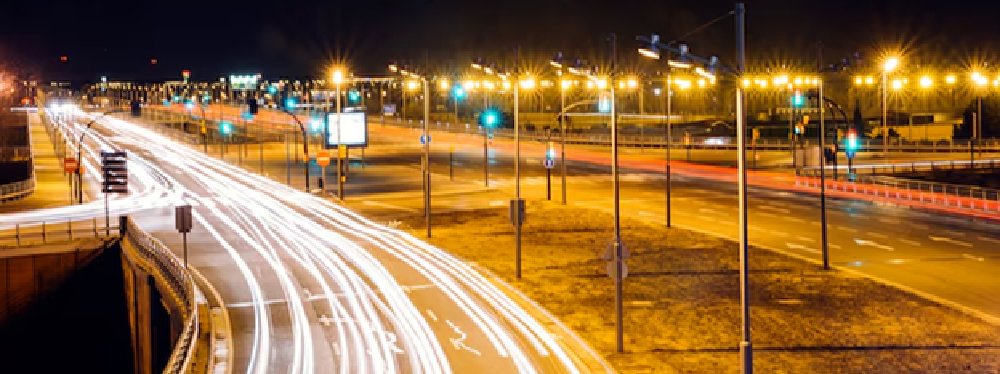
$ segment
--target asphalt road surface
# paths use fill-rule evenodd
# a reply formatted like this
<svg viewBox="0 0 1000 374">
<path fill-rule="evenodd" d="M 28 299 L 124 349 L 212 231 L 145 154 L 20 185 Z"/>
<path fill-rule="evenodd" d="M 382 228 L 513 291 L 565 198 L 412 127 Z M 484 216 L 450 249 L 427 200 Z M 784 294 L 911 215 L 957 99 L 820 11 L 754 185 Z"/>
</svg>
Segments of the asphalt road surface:
<svg viewBox="0 0 1000 374">
<path fill-rule="evenodd" d="M 85 205 L 32 212 L 28 216 L 57 218 L 94 212 L 102 205 L 96 190 L 99 171 L 95 163 L 101 149 L 121 149 L 129 152 L 130 195 L 112 197 L 112 214 L 130 213 L 139 225 L 180 254 L 182 237 L 173 230 L 173 206 L 183 204 L 194 205 L 195 229 L 188 235 L 189 261 L 216 287 L 229 307 L 235 344 L 232 363 L 235 373 L 582 373 L 611 371 L 577 337 L 495 279 L 485 277 L 471 265 L 404 233 L 368 220 L 336 204 L 200 153 L 200 147 L 188 147 L 145 126 L 108 117 L 95 125 L 84 148 L 87 195 L 93 200 Z M 82 114 L 64 124 L 71 134 L 78 136 L 88 116 Z M 4 225 L 18 217 L 5 217 Z"/>
</svg>

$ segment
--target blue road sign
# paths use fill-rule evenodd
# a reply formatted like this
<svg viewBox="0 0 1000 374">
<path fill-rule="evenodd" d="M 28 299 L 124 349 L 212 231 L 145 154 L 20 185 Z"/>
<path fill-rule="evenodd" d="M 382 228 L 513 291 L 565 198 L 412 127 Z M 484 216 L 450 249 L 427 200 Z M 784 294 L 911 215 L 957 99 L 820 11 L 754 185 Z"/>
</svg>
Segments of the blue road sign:
<svg viewBox="0 0 1000 374">
<path fill-rule="evenodd" d="M 554 167 L 554 160 L 550 158 L 546 158 L 543 163 L 545 167 L 545 168 L 550 169 Z"/>
<path fill-rule="evenodd" d="M 423 135 L 423 133 L 420 137 L 420 141 L 421 145 L 427 145 L 425 144 L 433 139 L 429 136 L 431 135 Z"/>
</svg>

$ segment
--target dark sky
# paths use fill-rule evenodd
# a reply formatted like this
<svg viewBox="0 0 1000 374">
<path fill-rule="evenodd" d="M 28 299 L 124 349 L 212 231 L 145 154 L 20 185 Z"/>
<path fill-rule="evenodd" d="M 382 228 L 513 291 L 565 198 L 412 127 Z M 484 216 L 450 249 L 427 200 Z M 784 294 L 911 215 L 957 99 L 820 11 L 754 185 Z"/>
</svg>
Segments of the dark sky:
<svg viewBox="0 0 1000 374">
<path fill-rule="evenodd" d="M 225 74 L 262 72 L 265 76 L 318 76 L 337 59 L 344 59 L 356 74 L 382 74 L 390 60 L 408 60 L 421 65 L 425 56 L 437 67 L 447 63 L 464 66 L 473 56 L 495 61 L 513 60 L 512 47 L 519 44 L 528 60 L 543 61 L 559 50 L 570 56 L 592 56 L 602 49 L 602 38 L 612 31 L 618 35 L 621 54 L 633 58 L 636 35 L 658 32 L 669 41 L 731 10 L 732 1 L 596 0 L 514 0 L 480 1 L 464 0 L 242 1 L 46 1 L 20 0 L 5 3 L 0 22 L 0 59 L 22 61 L 46 79 L 96 80 L 102 73 L 112 79 L 178 79 L 182 69 L 192 70 L 195 80 L 213 80 Z M 813 59 L 816 41 L 823 40 L 830 61 L 858 49 L 867 53 L 882 45 L 903 46 L 915 60 L 963 60 L 993 47 L 1000 33 L 1000 4 L 994 2 L 934 1 L 761 1 L 747 1 L 749 63 Z M 732 18 L 728 18 L 686 39 L 695 54 L 718 54 L 730 60 L 734 48 Z M 158 65 L 150 65 L 150 58 L 158 59 Z M 65 54 L 69 62 L 58 61 Z"/>
</svg>

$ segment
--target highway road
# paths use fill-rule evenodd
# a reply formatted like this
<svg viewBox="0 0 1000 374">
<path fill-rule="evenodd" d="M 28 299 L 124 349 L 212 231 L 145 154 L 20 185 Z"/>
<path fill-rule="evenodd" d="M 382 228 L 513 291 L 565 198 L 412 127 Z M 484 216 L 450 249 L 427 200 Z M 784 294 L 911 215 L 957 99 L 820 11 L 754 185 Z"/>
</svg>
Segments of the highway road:
<svg viewBox="0 0 1000 374">
<path fill-rule="evenodd" d="M 1000 242 L 995 220 L 972 219 L 962 215 L 923 210 L 860 198 L 831 198 L 828 205 L 830 256 L 833 263 L 925 294 L 1000 322 L 1000 299 L 994 291 L 1000 282 L 992 275 L 1000 270 L 1000 254 L 995 249 Z M 772 248 L 814 260 L 819 259 L 819 202 L 816 194 L 785 187 L 794 183 L 792 179 L 766 172 L 751 176 L 749 227 L 751 244 Z M 736 238 L 736 195 L 732 175 L 719 174 L 724 170 L 677 162 L 674 168 L 674 221 L 677 225 L 732 239 Z M 662 223 L 664 210 L 662 173 L 652 171 L 663 153 L 631 150 L 623 160 L 624 169 L 623 212 L 635 218 Z M 570 166 L 569 199 L 571 203 L 601 209 L 611 209 L 608 148 L 572 146 L 568 148 Z M 488 157 L 491 185 L 501 190 L 469 189 L 467 194 L 450 194 L 433 199 L 435 208 L 458 209 L 501 205 L 512 196 L 512 148 L 510 142 L 497 139 Z M 449 147 L 455 146 L 454 170 L 459 182 L 474 183 L 483 181 L 482 138 L 470 135 L 449 135 L 435 132 L 431 167 L 442 180 L 448 173 Z M 373 147 L 369 149 L 367 160 L 372 165 L 408 166 L 417 175 L 421 149 L 418 142 L 419 131 L 372 125 Z M 351 205 L 373 214 L 413 214 L 423 207 L 418 193 L 408 194 L 385 194 L 382 200 L 375 194 L 365 194 L 362 203 Z M 536 142 L 526 142 L 522 147 L 522 175 L 525 179 L 524 196 L 528 198 L 544 198 L 544 169 L 541 164 L 545 146 Z M 553 174 L 553 199 L 560 199 L 558 172 Z M 676 158 L 684 157 L 678 149 L 672 154 Z M 925 154 L 908 154 L 915 158 L 924 158 Z M 406 185 L 394 185 L 394 189 L 405 189 Z M 438 188 L 448 184 L 434 183 Z"/>
<path fill-rule="evenodd" d="M 996 221 L 977 219 L 858 199 L 830 198 L 828 202 L 829 247 L 831 263 L 935 297 L 995 321 L 1000 321 L 1000 296 L 995 291 L 1000 285 L 1000 278 L 994 277 L 1000 270 L 1000 235 Z M 749 237 L 753 245 L 772 248 L 813 260 L 821 259 L 819 200 L 818 195 L 765 187 L 751 187 L 749 197 Z M 737 236 L 737 196 L 735 184 L 714 178 L 703 178 L 679 165 L 673 180 L 673 224 L 735 240 Z M 622 185 L 622 212 L 627 216 L 655 223 L 665 222 L 664 180 L 661 173 L 652 173 L 646 168 L 625 168 Z M 507 148 L 497 148 L 490 159 L 491 181 L 498 191 L 473 191 L 464 195 L 435 197 L 435 209 L 462 209 L 503 205 L 513 194 L 513 158 Z M 568 198 L 570 204 L 610 211 L 613 204 L 607 162 L 580 162 L 570 160 Z M 389 217 L 420 209 L 422 202 L 417 198 L 403 199 L 388 193 L 384 198 L 372 194 L 354 206 L 367 213 Z M 545 180 L 539 152 L 528 151 L 522 165 L 522 195 L 529 199 L 545 199 Z M 477 152 L 462 152 L 457 158 L 455 176 L 461 182 L 482 181 L 482 155 Z M 390 157 L 370 157 L 385 163 L 412 163 L 419 158 L 420 148 L 400 145 L 408 142 L 407 137 L 383 138 L 382 142 L 397 142 Z M 447 144 L 437 144 L 433 167 L 442 177 L 448 173 Z M 554 202 L 560 200 L 560 179 L 557 171 L 552 177 Z"/>
<path fill-rule="evenodd" d="M 173 206 L 181 204 L 194 205 L 195 229 L 188 237 L 191 262 L 218 290 L 229 307 L 233 325 L 232 373 L 583 373 L 611 371 L 600 358 L 568 330 L 499 281 L 482 275 L 470 265 L 405 233 L 371 221 L 333 203 L 199 153 L 200 148 L 185 146 L 132 121 L 109 118 L 99 121 L 85 145 L 88 195 L 94 197 L 98 172 L 95 162 L 100 149 L 121 149 L 129 152 L 130 195 L 113 197 L 112 214 L 130 213 L 137 223 L 180 254 L 182 237 L 173 228 Z M 61 218 L 90 213 L 101 208 L 100 199 L 84 205 L 31 212 L 9 220 L 42 217 Z M 88 116 L 78 115 L 76 120 L 65 124 L 77 136 Z"/>
</svg>

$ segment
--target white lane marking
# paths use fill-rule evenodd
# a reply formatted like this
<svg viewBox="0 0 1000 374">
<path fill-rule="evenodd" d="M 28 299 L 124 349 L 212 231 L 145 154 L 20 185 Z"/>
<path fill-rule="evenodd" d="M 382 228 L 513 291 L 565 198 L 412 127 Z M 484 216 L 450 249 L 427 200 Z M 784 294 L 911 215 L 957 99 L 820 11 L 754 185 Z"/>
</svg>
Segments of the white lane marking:
<svg viewBox="0 0 1000 374">
<path fill-rule="evenodd" d="M 802 237 L 800 236 L 796 238 L 803 241 L 811 242 L 815 242 L 815 239 L 810 238 L 806 237 Z"/>
<path fill-rule="evenodd" d="M 977 238 L 980 240 L 1000 244 L 1000 240 L 994 238 L 980 236 L 980 237 Z"/>
<path fill-rule="evenodd" d="M 961 246 L 970 247 L 972 247 L 972 244 L 970 243 L 965 242 L 956 240 L 951 238 L 944 237 L 928 236 L 929 239 L 933 241 L 939 242 L 943 242 Z"/>
<path fill-rule="evenodd" d="M 758 226 L 753 225 L 749 225 L 748 227 L 750 231 L 766 231 L 766 230 Z"/>
<path fill-rule="evenodd" d="M 435 322 L 439 321 L 438 320 L 438 318 L 436 315 L 432 310 L 428 309 L 426 311 L 429 317 Z"/>
<path fill-rule="evenodd" d="M 783 217 L 783 218 L 790 221 L 802 223 L 806 222 L 806 220 L 798 217 L 788 216 Z"/>
<path fill-rule="evenodd" d="M 855 238 L 854 240 L 857 245 L 864 246 L 869 246 L 890 251 L 894 251 L 894 248 L 890 246 L 877 243 L 872 241 L 859 239 Z"/>
<path fill-rule="evenodd" d="M 756 214 L 772 218 L 778 218 L 779 216 L 777 214 L 765 212 L 759 212 Z"/>
<path fill-rule="evenodd" d="M 773 230 L 769 230 L 770 233 L 776 235 L 784 237 L 787 237 L 791 235 L 782 231 Z"/>
<path fill-rule="evenodd" d="M 648 212 L 644 211 L 640 211 L 639 214 L 639 215 L 644 216 L 654 216 L 655 214 Z"/>
<path fill-rule="evenodd" d="M 799 244 L 793 243 L 785 243 L 788 248 L 794 249 L 798 249 L 809 252 L 814 253 L 819 253 L 820 251 L 816 249 L 807 247 Z"/>
<path fill-rule="evenodd" d="M 828 247 L 832 249 L 840 249 L 843 247 L 841 246 L 836 244 L 828 243 Z"/>
<path fill-rule="evenodd" d="M 923 246 L 919 242 L 912 240 L 899 238 L 901 239 L 898 240 L 909 245 L 916 246 Z"/>
<path fill-rule="evenodd" d="M 504 206 L 508 203 L 502 200 L 493 200 L 495 201 L 490 201 L 489 206 L 493 207 L 494 206 Z"/>
<path fill-rule="evenodd" d="M 705 213 L 721 215 L 726 215 L 722 212 L 718 211 L 714 209 L 706 208 L 699 208 L 699 212 L 701 213 Z"/>
<path fill-rule="evenodd" d="M 878 220 L 884 223 L 893 224 L 900 224 L 901 222 L 900 220 L 892 218 L 878 218 Z"/>
<path fill-rule="evenodd" d="M 888 238 L 888 235 L 882 234 L 883 233 L 872 232 L 868 232 L 868 235 L 879 238 Z"/>
<path fill-rule="evenodd" d="M 975 256 L 970 254 L 963 254 L 963 257 L 972 260 L 979 261 L 981 262 L 986 260 L 982 257 Z"/>
<path fill-rule="evenodd" d="M 446 320 L 446 323 L 461 337 L 457 338 L 451 338 L 449 339 L 452 343 L 456 349 L 462 350 L 466 350 L 478 356 L 482 356 L 479 351 L 469 347 L 464 344 L 464 342 L 467 336 L 461 329 L 449 320 Z"/>
<path fill-rule="evenodd" d="M 859 231 L 856 229 L 844 226 L 836 226 L 837 229 L 844 231 L 853 233 L 857 233 Z"/>
<path fill-rule="evenodd" d="M 412 291 L 417 290 L 433 288 L 434 286 L 435 285 L 431 285 L 427 284 L 428 285 L 412 285 L 414 286 L 401 285 L 400 287 L 403 291 L 408 293 Z"/>
<path fill-rule="evenodd" d="M 907 225 L 911 227 L 916 228 L 923 230 L 928 230 L 929 228 L 929 226 L 921 224 L 913 223 L 908 223 Z"/>
<path fill-rule="evenodd" d="M 365 200 L 362 204 L 372 206 L 390 209 L 400 210 L 408 212 L 413 213 L 419 212 L 420 210 L 413 208 L 406 207 L 395 205 L 373 201 L 369 201 Z"/>
<path fill-rule="evenodd" d="M 769 205 L 758 205 L 757 207 L 760 209 L 773 211 L 785 214 L 790 214 L 791 210 L 789 209 L 771 206 Z"/>
<path fill-rule="evenodd" d="M 959 237 L 964 237 L 965 235 L 965 233 L 957 231 L 951 230 L 942 230 L 939 232 L 948 234 Z"/>
</svg>

